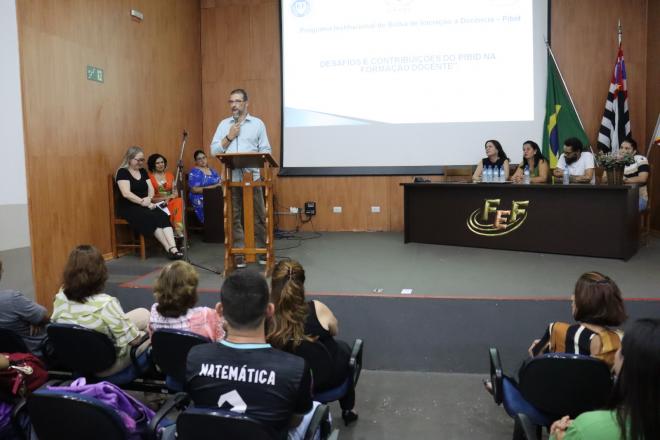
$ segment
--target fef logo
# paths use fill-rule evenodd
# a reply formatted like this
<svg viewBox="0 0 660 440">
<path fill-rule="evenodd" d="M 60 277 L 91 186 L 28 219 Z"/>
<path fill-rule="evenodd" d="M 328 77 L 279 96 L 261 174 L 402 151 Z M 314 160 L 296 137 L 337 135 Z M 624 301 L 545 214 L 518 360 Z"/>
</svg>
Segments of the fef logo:
<svg viewBox="0 0 660 440">
<path fill-rule="evenodd" d="M 293 15 L 297 17 L 303 17 L 308 14 L 309 14 L 311 5 L 309 0 L 294 0 L 291 5 L 291 10 Z"/>
<path fill-rule="evenodd" d="M 529 205 L 529 201 L 513 201 L 510 210 L 499 210 L 501 199 L 485 199 L 483 208 L 473 211 L 468 218 L 467 223 L 468 229 L 477 235 L 488 236 L 498 236 L 505 235 L 515 230 L 521 226 L 527 217 L 527 213 Z"/>
</svg>

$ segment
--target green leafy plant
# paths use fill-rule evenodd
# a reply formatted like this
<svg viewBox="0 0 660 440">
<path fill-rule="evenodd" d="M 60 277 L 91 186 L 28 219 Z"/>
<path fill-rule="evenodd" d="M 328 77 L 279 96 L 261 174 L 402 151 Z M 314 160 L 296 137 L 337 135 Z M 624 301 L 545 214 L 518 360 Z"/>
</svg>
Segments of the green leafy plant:
<svg viewBox="0 0 660 440">
<path fill-rule="evenodd" d="M 604 153 L 600 152 L 596 157 L 596 163 L 601 167 L 607 170 L 618 168 L 623 168 L 634 163 L 634 157 L 629 154 L 624 154 L 620 152 L 614 153 Z"/>
</svg>

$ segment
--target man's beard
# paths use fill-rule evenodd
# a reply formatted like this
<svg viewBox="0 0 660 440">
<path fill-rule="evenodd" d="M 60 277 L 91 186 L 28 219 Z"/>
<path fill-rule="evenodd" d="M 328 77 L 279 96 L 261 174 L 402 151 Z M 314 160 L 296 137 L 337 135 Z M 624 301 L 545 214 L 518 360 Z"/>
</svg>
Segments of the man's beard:
<svg viewBox="0 0 660 440">
<path fill-rule="evenodd" d="M 569 157 L 565 157 L 565 161 L 567 164 L 571 164 L 575 163 L 578 159 L 578 156 L 573 156 Z"/>
</svg>

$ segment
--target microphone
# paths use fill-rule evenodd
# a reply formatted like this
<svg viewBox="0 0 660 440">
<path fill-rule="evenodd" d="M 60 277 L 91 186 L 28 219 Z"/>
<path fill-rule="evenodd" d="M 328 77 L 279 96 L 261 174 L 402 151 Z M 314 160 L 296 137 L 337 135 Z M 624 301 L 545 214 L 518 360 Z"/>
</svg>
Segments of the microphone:
<svg viewBox="0 0 660 440">
<path fill-rule="evenodd" d="M 234 121 L 234 124 L 237 125 L 239 120 L 240 116 L 239 114 L 234 114 L 232 117 Z M 238 152 L 238 133 L 235 138 L 236 140 L 236 152 Z"/>
<path fill-rule="evenodd" d="M 188 132 L 184 129 L 183 132 L 183 140 L 186 140 L 188 136 Z"/>
</svg>

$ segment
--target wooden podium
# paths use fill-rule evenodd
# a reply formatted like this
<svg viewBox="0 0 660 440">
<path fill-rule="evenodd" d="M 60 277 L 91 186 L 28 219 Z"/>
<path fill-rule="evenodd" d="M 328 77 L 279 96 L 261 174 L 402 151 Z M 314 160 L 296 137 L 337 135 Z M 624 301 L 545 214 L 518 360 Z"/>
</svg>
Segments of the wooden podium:
<svg viewBox="0 0 660 440">
<path fill-rule="evenodd" d="M 222 185 L 224 197 L 224 214 L 225 248 L 223 277 L 225 277 L 235 269 L 234 256 L 238 254 L 244 255 L 248 263 L 254 263 L 257 259 L 257 255 L 266 254 L 266 276 L 270 275 L 274 266 L 273 237 L 273 212 L 272 169 L 279 166 L 270 153 L 228 153 L 215 156 L 224 164 Z M 265 199 L 265 214 L 264 218 L 265 234 L 265 248 L 255 248 L 254 219 L 254 205 L 253 196 L 255 187 L 263 187 L 263 192 Z M 244 248 L 234 247 L 233 236 L 233 203 L 230 189 L 235 187 L 242 188 L 243 200 L 243 216 Z M 232 170 L 245 168 L 260 168 L 262 180 L 254 181 L 252 172 L 244 172 L 242 182 L 232 182 Z"/>
</svg>

